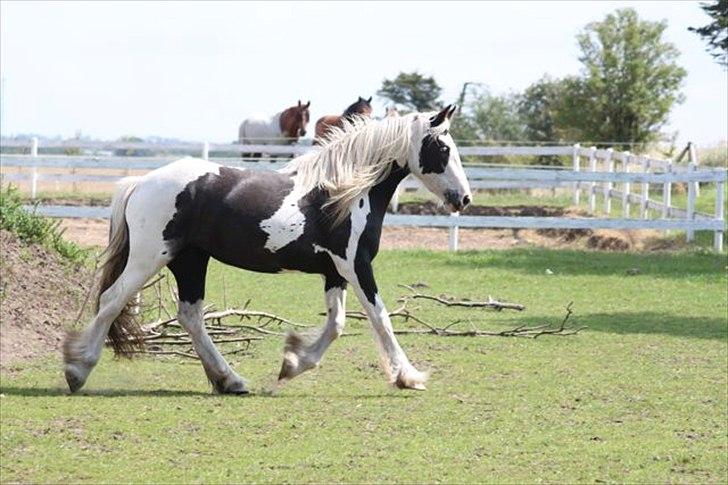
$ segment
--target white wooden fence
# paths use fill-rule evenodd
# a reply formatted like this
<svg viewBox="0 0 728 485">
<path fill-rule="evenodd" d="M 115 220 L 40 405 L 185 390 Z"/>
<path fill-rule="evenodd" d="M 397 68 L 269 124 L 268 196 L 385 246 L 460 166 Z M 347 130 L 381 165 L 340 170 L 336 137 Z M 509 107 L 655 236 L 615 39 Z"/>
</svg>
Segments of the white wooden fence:
<svg viewBox="0 0 728 485">
<path fill-rule="evenodd" d="M 580 204 L 582 193 L 587 197 L 591 214 L 598 213 L 597 198 L 602 197 L 604 218 L 508 217 L 417 215 L 387 214 L 385 225 L 431 227 L 446 227 L 450 229 L 450 248 L 457 251 L 458 227 L 479 228 L 646 229 L 685 230 L 689 241 L 696 230 L 714 231 L 714 249 L 722 250 L 725 221 L 723 195 L 727 177 L 724 169 L 699 168 L 694 161 L 684 165 L 608 149 L 584 148 L 577 144 L 573 146 L 534 146 L 462 147 L 458 150 L 464 156 L 531 156 L 548 155 L 571 157 L 572 169 L 545 167 L 467 165 L 466 172 L 473 189 L 498 189 L 552 187 L 571 187 L 574 205 Z M 166 145 L 128 142 L 64 142 L 48 144 L 43 148 L 64 149 L 80 149 L 90 155 L 47 155 L 38 153 L 38 141 L 34 138 L 29 143 L 2 139 L 1 148 L 27 148 L 28 155 L 0 154 L 0 163 L 4 181 L 30 181 L 31 195 L 34 199 L 39 181 L 50 180 L 60 182 L 115 182 L 119 176 L 84 174 L 53 174 L 39 173 L 38 168 L 152 170 L 180 157 L 180 153 L 196 155 L 208 160 L 210 152 L 237 153 L 264 153 L 270 156 L 297 155 L 317 148 L 301 145 L 187 144 Z M 38 212 L 55 217 L 108 217 L 108 209 L 97 207 L 39 206 Z M 717 195 L 713 214 L 700 213 L 695 209 L 701 183 L 715 185 Z M 251 162 L 241 158 L 218 158 L 219 163 L 259 170 L 280 168 L 286 161 L 273 159 Z M 671 205 L 672 184 L 687 184 L 687 203 L 685 208 Z M 159 153 L 174 151 L 172 155 L 150 156 L 109 156 L 115 150 L 147 150 Z M 622 218 L 611 218 L 612 203 L 615 199 L 622 202 Z M 409 178 L 402 182 L 400 190 L 419 187 L 417 180 Z M 661 187 L 662 200 L 650 199 L 650 191 L 656 184 Z M 31 173 L 12 173 L 7 170 L 14 168 L 27 168 Z M 632 218 L 632 206 L 638 207 L 638 218 Z"/>
</svg>

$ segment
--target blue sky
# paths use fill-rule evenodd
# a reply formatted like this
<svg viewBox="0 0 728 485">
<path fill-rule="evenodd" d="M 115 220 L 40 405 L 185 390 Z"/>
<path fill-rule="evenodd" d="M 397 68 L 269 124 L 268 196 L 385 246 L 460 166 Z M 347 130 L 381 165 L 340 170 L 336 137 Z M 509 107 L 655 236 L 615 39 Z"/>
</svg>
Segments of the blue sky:
<svg viewBox="0 0 728 485">
<path fill-rule="evenodd" d="M 726 139 L 728 130 L 728 73 L 705 52 L 703 40 L 686 29 L 709 22 L 696 2 L 470 2 L 214 3 L 129 3 L 3 2 L 0 6 L 0 65 L 3 82 L 2 103 L 2 134 L 26 133 L 71 136 L 78 130 L 87 135 L 111 140 L 123 135 L 151 135 L 217 142 L 234 141 L 240 121 L 248 115 L 272 114 L 301 99 L 312 101 L 312 121 L 322 115 L 339 113 L 359 96 L 374 95 L 384 77 L 394 77 L 398 72 L 416 70 L 434 76 L 444 88 L 444 100 L 455 100 L 464 81 L 484 82 L 495 92 L 520 91 L 546 73 L 556 77 L 580 72 L 575 34 L 585 25 L 620 7 L 633 6 L 643 19 L 669 21 L 666 36 L 681 52 L 680 64 L 689 71 L 684 85 L 685 103 L 675 108 L 669 129 L 679 131 L 679 140 L 708 144 Z M 375 98 L 375 115 L 383 115 L 384 104 Z"/>
</svg>

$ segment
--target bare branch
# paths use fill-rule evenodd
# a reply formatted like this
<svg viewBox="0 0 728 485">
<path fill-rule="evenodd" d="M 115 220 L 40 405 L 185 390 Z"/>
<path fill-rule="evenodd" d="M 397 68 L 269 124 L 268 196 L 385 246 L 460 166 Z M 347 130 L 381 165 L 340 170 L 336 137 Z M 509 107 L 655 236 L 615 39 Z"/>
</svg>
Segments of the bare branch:
<svg viewBox="0 0 728 485">
<path fill-rule="evenodd" d="M 474 301 L 465 299 L 459 300 L 445 295 L 437 296 L 420 293 L 416 289 L 409 285 L 399 284 L 399 286 L 411 291 L 412 294 L 403 296 L 398 301 L 405 301 L 409 299 L 422 299 L 434 301 L 440 304 L 450 307 L 481 308 L 493 309 L 499 311 L 505 309 L 510 309 L 520 311 L 524 310 L 525 306 L 520 304 L 504 302 L 493 299 L 489 296 L 487 301 Z"/>
</svg>

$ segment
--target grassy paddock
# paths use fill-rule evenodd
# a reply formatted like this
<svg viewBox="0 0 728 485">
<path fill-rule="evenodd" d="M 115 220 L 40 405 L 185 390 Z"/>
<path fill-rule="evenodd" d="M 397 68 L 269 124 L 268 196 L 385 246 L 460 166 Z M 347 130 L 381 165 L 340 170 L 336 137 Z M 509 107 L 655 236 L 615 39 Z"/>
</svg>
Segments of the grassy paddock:
<svg viewBox="0 0 728 485">
<path fill-rule="evenodd" d="M 427 282 L 434 291 L 473 297 L 492 296 L 528 305 L 525 314 L 457 311 L 423 303 L 418 315 L 439 325 L 463 317 L 466 325 L 496 329 L 517 325 L 561 321 L 566 303 L 574 300 L 574 323 L 590 327 L 577 336 L 536 339 L 404 336 L 399 340 L 415 364 L 432 372 L 427 393 L 397 391 L 386 386 L 370 336 L 345 337 L 333 345 L 320 368 L 298 378 L 277 394 L 267 393 L 279 370 L 282 340 L 274 337 L 255 345 L 250 356 L 233 356 L 234 367 L 249 380 L 254 394 L 245 398 L 211 395 L 199 364 L 174 358 L 119 361 L 107 354 L 80 395 L 67 397 L 56 357 L 36 362 L 2 377 L 0 469 L 4 482 L 135 481 L 410 482 L 433 481 L 458 482 L 595 482 L 725 482 L 728 472 L 726 462 L 727 345 L 726 256 L 691 251 L 677 254 L 620 254 L 535 250 L 468 253 L 384 252 L 375 263 L 380 289 L 391 307 L 401 292 L 396 283 Z M 212 265 L 208 279 L 209 301 L 231 304 L 251 298 L 251 308 L 266 309 L 306 323 L 321 322 L 322 296 L 320 277 L 307 275 L 260 275 Z M 364 331 L 365 325 L 349 321 L 348 331 Z"/>
</svg>

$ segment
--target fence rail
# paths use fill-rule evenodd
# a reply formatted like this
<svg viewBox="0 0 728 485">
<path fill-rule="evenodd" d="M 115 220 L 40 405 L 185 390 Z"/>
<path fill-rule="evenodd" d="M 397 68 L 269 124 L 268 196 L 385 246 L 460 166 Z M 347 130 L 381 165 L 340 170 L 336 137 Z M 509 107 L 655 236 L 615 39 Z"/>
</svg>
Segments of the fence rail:
<svg viewBox="0 0 728 485">
<path fill-rule="evenodd" d="M 612 201 L 619 200 L 622 206 L 622 218 L 560 218 L 408 215 L 388 214 L 384 222 L 389 225 L 450 228 L 451 249 L 457 249 L 457 232 L 459 227 L 493 228 L 634 229 L 685 230 L 689 241 L 697 230 L 714 231 L 714 248 L 722 251 L 725 217 L 723 203 L 723 191 L 727 179 L 726 170 L 698 167 L 694 147 L 690 146 L 683 153 L 689 152 L 692 162 L 681 165 L 668 160 L 661 160 L 610 149 L 584 148 L 577 144 L 573 146 L 515 146 L 461 147 L 459 151 L 462 156 L 556 156 L 571 157 L 572 168 L 466 165 L 465 170 L 473 189 L 509 189 L 571 187 L 574 205 L 579 205 L 582 194 L 586 195 L 590 212 L 597 214 L 597 196 L 603 197 L 603 212 L 611 217 Z M 286 161 L 274 158 L 251 161 L 241 157 L 246 154 L 259 153 L 271 157 L 296 156 L 319 148 L 306 145 L 252 145 L 201 143 L 159 144 L 140 142 L 55 142 L 44 144 L 43 149 L 79 149 L 85 154 L 69 156 L 38 153 L 38 141 L 34 138 L 29 142 L 3 139 L 0 148 L 27 149 L 28 155 L 6 153 L 0 154 L 3 179 L 9 181 L 30 181 L 31 195 L 35 199 L 38 181 L 77 182 L 115 182 L 120 176 L 85 173 L 58 174 L 37 172 L 39 168 L 56 169 L 106 169 L 146 171 L 156 169 L 185 154 L 196 155 L 208 160 L 210 153 L 235 154 L 236 158 L 214 158 L 218 163 L 256 170 L 273 170 L 281 168 Z M 108 217 L 108 208 L 97 207 L 40 206 L 38 212 L 55 217 Z M 715 184 L 717 194 L 714 214 L 701 213 L 695 210 L 701 184 Z M 686 208 L 673 206 L 671 198 L 673 184 L 686 184 L 688 193 Z M 419 188 L 419 182 L 409 176 L 401 185 L 393 201 L 395 211 L 400 190 Z M 129 156 L 113 155 L 120 150 L 143 150 L 162 154 L 155 156 Z M 662 200 L 650 199 L 650 190 L 656 185 L 662 188 Z M 7 172 L 11 168 L 30 169 L 30 173 Z M 639 209 L 639 218 L 630 218 L 633 205 Z M 661 219 L 650 219 L 650 211 L 656 212 Z"/>
</svg>

